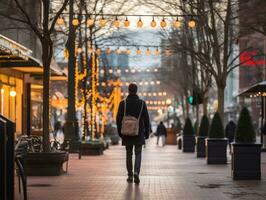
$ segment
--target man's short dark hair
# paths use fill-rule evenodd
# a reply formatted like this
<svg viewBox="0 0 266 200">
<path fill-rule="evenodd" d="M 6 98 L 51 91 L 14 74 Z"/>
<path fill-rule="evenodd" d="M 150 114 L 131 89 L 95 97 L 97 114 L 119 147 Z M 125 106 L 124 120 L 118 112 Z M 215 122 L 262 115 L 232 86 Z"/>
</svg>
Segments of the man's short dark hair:
<svg viewBox="0 0 266 200">
<path fill-rule="evenodd" d="M 128 90 L 129 94 L 136 94 L 138 89 L 137 85 L 133 83 L 132 83 L 128 86 Z"/>
</svg>

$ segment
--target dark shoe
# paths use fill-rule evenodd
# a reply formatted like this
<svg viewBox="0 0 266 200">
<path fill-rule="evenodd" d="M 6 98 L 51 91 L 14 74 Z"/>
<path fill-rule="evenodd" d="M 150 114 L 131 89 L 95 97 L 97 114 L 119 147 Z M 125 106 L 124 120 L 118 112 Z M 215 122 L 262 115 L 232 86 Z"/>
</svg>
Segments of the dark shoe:
<svg viewBox="0 0 266 200">
<path fill-rule="evenodd" d="M 128 176 L 127 181 L 128 183 L 132 183 L 133 181 L 133 176 Z"/>
<path fill-rule="evenodd" d="M 134 183 L 139 184 L 140 182 L 139 176 L 136 174 L 134 174 Z"/>
</svg>

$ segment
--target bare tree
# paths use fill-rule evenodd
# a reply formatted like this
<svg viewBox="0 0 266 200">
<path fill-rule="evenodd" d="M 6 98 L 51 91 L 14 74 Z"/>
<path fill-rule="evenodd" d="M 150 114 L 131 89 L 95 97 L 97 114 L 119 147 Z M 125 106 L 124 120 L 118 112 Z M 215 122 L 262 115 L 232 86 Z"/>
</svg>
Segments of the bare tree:
<svg viewBox="0 0 266 200">
<path fill-rule="evenodd" d="M 37 20 L 30 17 L 31 10 L 27 9 L 27 4 L 22 4 L 26 2 L 19 0 L 12 0 L 7 2 L 1 2 L 0 5 L 2 7 L 9 7 L 12 9 L 16 10 L 16 14 L 9 15 L 8 13 L 0 11 L 0 15 L 8 19 L 16 21 L 26 25 L 34 32 L 39 39 L 41 43 L 42 49 L 42 62 L 44 71 L 43 74 L 43 150 L 46 152 L 50 150 L 49 131 L 49 100 L 50 70 L 50 66 L 53 55 L 53 45 L 52 36 L 55 30 L 55 26 L 56 22 L 60 15 L 66 7 L 68 3 L 68 0 L 63 0 L 61 5 L 58 10 L 51 12 L 53 9 L 51 0 L 47 0 L 29 1 L 29 3 L 40 4 L 41 11 L 42 15 L 41 21 L 37 21 Z"/>
<path fill-rule="evenodd" d="M 92 108 L 91 102 L 92 96 L 91 91 L 92 87 L 91 82 L 91 76 L 92 74 L 91 69 L 92 61 L 95 57 L 92 56 L 92 51 L 90 50 L 96 51 L 97 49 L 106 48 L 108 44 L 125 44 L 127 41 L 127 37 L 124 33 L 118 34 L 113 34 L 117 29 L 112 24 L 113 20 L 115 20 L 114 15 L 120 15 L 131 10 L 134 4 L 132 4 L 127 8 L 124 0 L 119 1 L 103 0 L 86 1 L 82 0 L 78 6 L 79 10 L 79 18 L 83 19 L 79 27 L 77 27 L 78 31 L 78 36 L 76 40 L 78 47 L 83 49 L 82 53 L 76 55 L 79 61 L 78 64 L 79 72 L 85 75 L 81 80 L 77 80 L 79 89 L 77 98 L 82 102 L 84 102 L 83 109 L 83 135 L 86 136 L 88 135 L 88 114 L 93 114 L 93 112 L 87 112 L 88 105 Z M 112 8 L 112 15 L 110 16 L 104 14 L 104 11 L 109 9 L 107 8 Z M 96 58 L 102 60 L 101 64 L 102 63 L 106 63 L 108 60 L 103 60 L 105 57 L 96 54 Z M 106 26 L 98 25 L 103 18 L 107 21 Z M 104 90 L 105 94 L 110 93 L 111 88 L 106 89 L 107 85 Z M 88 20 L 92 20 L 92 23 L 88 24 Z M 102 78 L 108 80 L 106 76 Z M 109 78 L 117 78 L 115 77 L 108 77 Z M 101 67 L 107 67 L 105 66 L 98 66 Z M 105 52 L 100 52 L 103 54 Z"/>
<path fill-rule="evenodd" d="M 254 1 L 248 0 L 250 1 L 240 1 L 239 4 L 239 11 L 240 19 L 239 17 L 240 25 L 240 30 L 241 36 L 244 35 L 248 35 L 246 34 L 257 32 L 265 36 L 266 36 L 266 4 L 264 0 L 260 0 Z"/>
<path fill-rule="evenodd" d="M 242 52 L 235 53 L 234 49 L 239 35 L 237 27 L 238 9 L 238 1 L 234 0 L 222 0 L 218 1 L 210 0 L 192 0 L 190 1 L 163 1 L 164 4 L 170 7 L 180 11 L 184 14 L 195 16 L 194 18 L 200 28 L 199 32 L 193 34 L 192 41 L 193 39 L 193 46 L 190 45 L 182 46 L 184 50 L 194 58 L 207 72 L 211 74 L 214 79 L 217 86 L 218 105 L 218 109 L 223 119 L 224 111 L 224 92 L 226 85 L 226 80 L 229 73 L 234 69 L 244 63 L 236 62 L 239 58 Z M 149 4 L 155 6 L 159 4 L 149 1 L 145 1 Z M 202 47 L 191 48 L 200 43 Z M 200 34 L 200 37 L 196 37 L 196 34 Z M 162 6 L 158 7 L 163 10 Z"/>
</svg>

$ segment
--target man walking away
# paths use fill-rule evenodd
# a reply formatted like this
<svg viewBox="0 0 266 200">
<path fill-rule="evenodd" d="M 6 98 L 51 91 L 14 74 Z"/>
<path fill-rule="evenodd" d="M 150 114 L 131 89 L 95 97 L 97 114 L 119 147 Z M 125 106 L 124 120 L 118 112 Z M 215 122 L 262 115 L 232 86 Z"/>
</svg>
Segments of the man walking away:
<svg viewBox="0 0 266 200">
<path fill-rule="evenodd" d="M 141 159 L 142 147 L 145 143 L 145 139 L 148 139 L 150 131 L 150 123 L 146 103 L 138 97 L 137 93 L 137 89 L 138 89 L 136 84 L 131 83 L 128 88 L 129 94 L 126 99 L 120 102 L 116 119 L 117 127 L 119 136 L 122 138 L 122 145 L 126 147 L 126 165 L 128 173 L 128 177 L 127 180 L 129 183 L 133 182 L 133 175 L 134 177 L 134 182 L 138 185 L 140 181 L 139 176 L 141 165 Z M 133 166 L 132 161 L 133 149 L 134 148 L 135 155 L 134 174 L 133 171 Z"/>
<path fill-rule="evenodd" d="M 161 121 L 157 128 L 156 134 L 157 136 L 157 145 L 159 145 L 159 140 L 161 136 L 162 139 L 162 145 L 165 146 L 165 142 L 167 135 L 166 127 L 164 125 L 162 121 Z"/>
</svg>

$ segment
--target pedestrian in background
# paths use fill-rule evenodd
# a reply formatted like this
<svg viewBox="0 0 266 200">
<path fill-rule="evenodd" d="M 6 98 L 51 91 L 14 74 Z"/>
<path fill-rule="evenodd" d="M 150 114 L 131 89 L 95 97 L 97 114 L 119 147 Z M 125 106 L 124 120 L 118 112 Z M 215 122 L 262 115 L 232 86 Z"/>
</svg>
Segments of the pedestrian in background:
<svg viewBox="0 0 266 200">
<path fill-rule="evenodd" d="M 157 138 L 157 143 L 155 144 L 159 145 L 159 139 L 162 138 L 162 146 L 165 146 L 165 141 L 167 136 L 167 132 L 166 128 L 163 123 L 162 121 L 161 121 L 157 128 L 156 134 Z"/>
<path fill-rule="evenodd" d="M 229 144 L 229 148 L 231 154 L 231 144 L 234 140 L 235 136 L 236 125 L 231 119 L 226 126 L 225 131 L 226 139 L 227 137 Z"/>
</svg>

